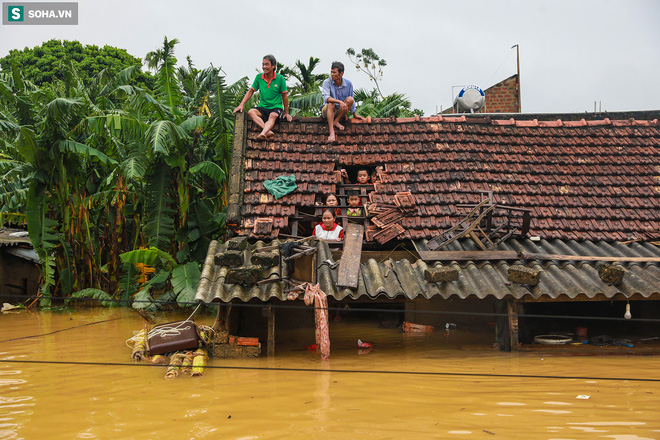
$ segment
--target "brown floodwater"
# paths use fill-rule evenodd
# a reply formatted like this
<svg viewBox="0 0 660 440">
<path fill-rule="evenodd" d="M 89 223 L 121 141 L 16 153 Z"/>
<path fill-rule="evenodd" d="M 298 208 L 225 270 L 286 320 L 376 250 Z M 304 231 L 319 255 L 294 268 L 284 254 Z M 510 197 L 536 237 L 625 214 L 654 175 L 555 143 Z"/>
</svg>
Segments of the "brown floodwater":
<svg viewBox="0 0 660 440">
<path fill-rule="evenodd" d="M 504 353 L 488 348 L 493 336 L 460 328 L 452 332 L 439 331 L 429 336 L 411 337 L 396 329 L 382 329 L 373 321 L 330 323 L 332 349 L 329 362 L 319 361 L 319 355 L 304 348 L 314 342 L 313 329 L 282 330 L 277 332 L 278 344 L 275 357 L 234 360 L 215 359 L 202 377 L 180 376 L 174 380 L 164 380 L 165 366 L 143 367 L 133 365 L 126 342 L 144 323 L 131 309 L 81 310 L 73 313 L 14 311 L 0 314 L 0 439 L 434 439 L 660 439 L 660 356 L 570 356 L 528 352 Z M 359 338 L 375 345 L 368 353 L 360 354 L 355 341 Z M 212 324 L 212 315 L 194 316 L 198 324 Z M 158 317 L 159 322 L 185 318 L 184 314 Z"/>
</svg>

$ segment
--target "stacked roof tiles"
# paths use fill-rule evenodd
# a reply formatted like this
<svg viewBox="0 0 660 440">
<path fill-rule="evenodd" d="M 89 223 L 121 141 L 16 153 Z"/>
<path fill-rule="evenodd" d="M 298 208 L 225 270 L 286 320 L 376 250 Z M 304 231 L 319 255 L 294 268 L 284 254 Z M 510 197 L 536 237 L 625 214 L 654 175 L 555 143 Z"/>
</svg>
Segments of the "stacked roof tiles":
<svg viewBox="0 0 660 440">
<path fill-rule="evenodd" d="M 281 124 L 274 139 L 258 140 L 252 121 L 236 125 L 247 129 L 235 133 L 234 163 L 245 164 L 240 185 L 232 184 L 230 202 L 237 213 L 234 230 L 239 234 L 265 238 L 291 232 L 292 220 L 300 210 L 311 212 L 322 195 L 339 192 L 340 185 L 339 169 L 366 166 L 370 171 L 381 165 L 380 180 L 369 193 L 369 201 L 393 205 L 396 193 L 411 192 L 418 207 L 417 212 L 407 212 L 400 221 L 404 231 L 398 239 L 430 239 L 454 225 L 467 212 L 456 205 L 480 202 L 480 191 L 493 191 L 495 203 L 531 209 L 531 234 L 547 239 L 600 240 L 610 241 L 651 240 L 660 238 L 660 133 L 657 120 L 612 120 L 546 121 L 435 116 L 427 118 L 401 118 L 349 123 L 334 144 L 327 144 L 327 124 L 319 118 L 304 118 Z M 264 188 L 263 181 L 294 174 L 298 189 L 277 200 Z M 268 228 L 255 228 L 262 219 L 273 220 Z"/>
</svg>

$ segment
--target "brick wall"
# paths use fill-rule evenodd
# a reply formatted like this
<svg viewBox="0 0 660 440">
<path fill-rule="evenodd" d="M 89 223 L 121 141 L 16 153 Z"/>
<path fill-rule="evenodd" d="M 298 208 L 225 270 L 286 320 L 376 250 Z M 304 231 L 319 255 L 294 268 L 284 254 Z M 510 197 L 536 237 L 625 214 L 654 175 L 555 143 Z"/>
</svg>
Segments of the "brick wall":
<svg viewBox="0 0 660 440">
<path fill-rule="evenodd" d="M 485 90 L 486 103 L 485 108 L 481 110 L 490 113 L 519 113 L 518 96 L 518 78 L 516 74 L 500 82 Z"/>
<path fill-rule="evenodd" d="M 484 107 L 476 113 L 519 113 L 518 98 L 518 76 L 515 74 L 510 77 L 492 86 L 484 91 L 486 102 Z M 463 113 L 455 107 L 444 110 L 442 114 Z"/>
</svg>

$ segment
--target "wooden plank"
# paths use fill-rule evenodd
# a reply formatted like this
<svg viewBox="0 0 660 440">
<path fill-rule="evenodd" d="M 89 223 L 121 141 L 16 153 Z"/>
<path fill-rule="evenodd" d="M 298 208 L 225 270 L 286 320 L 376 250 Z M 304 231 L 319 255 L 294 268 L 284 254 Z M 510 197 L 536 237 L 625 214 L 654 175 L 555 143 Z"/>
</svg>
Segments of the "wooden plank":
<svg viewBox="0 0 660 440">
<path fill-rule="evenodd" d="M 518 314 L 518 304 L 513 301 L 507 301 L 508 322 L 509 326 L 509 331 L 511 350 L 513 352 L 517 352 L 519 347 L 519 337 Z"/>
<path fill-rule="evenodd" d="M 267 325 L 268 329 L 267 342 L 267 357 L 273 357 L 275 353 L 275 317 L 274 308 L 270 304 L 267 309 L 268 317 L 268 321 Z"/>
<path fill-rule="evenodd" d="M 312 257 L 312 263 L 311 282 L 315 284 L 318 283 L 318 253 L 314 253 Z"/>
<path fill-rule="evenodd" d="M 420 258 L 425 261 L 467 261 L 472 260 L 476 261 L 497 260 L 517 260 L 521 258 L 516 251 L 419 251 Z"/>
<path fill-rule="evenodd" d="M 550 254 L 508 251 L 419 251 L 420 257 L 423 261 L 467 261 L 472 260 L 476 261 L 499 260 L 544 260 L 567 261 L 595 261 L 618 262 L 660 262 L 660 257 L 628 257 L 576 255 L 570 255 Z"/>
<path fill-rule="evenodd" d="M 618 262 L 660 262 L 660 257 L 626 257 L 604 256 L 589 256 L 569 255 L 551 254 L 535 253 L 521 252 L 519 258 L 522 259 L 548 260 L 565 261 L 595 261 Z"/>
<path fill-rule="evenodd" d="M 341 287 L 357 288 L 358 282 L 358 278 L 363 240 L 364 227 L 361 225 L 349 223 L 345 231 L 344 247 L 338 270 L 337 285 Z"/>
</svg>

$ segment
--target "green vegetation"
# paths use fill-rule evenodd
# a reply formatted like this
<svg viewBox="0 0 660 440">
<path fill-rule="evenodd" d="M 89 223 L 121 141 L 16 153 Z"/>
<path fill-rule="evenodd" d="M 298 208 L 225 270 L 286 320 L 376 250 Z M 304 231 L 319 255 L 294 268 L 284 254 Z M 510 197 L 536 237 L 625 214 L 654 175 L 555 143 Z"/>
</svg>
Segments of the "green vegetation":
<svg viewBox="0 0 660 440">
<path fill-rule="evenodd" d="M 386 60 L 382 58 L 371 48 L 366 49 L 364 48 L 358 53 L 352 48 L 348 48 L 346 54 L 355 66 L 357 71 L 365 73 L 374 84 L 375 88 L 370 91 L 362 88 L 355 91 L 354 97 L 358 105 L 358 114 L 364 117 L 369 116 L 375 118 L 398 117 L 410 117 L 416 115 L 423 116 L 423 111 L 419 109 L 413 109 L 410 100 L 403 94 L 397 92 L 385 97 L 381 91 L 379 83 L 383 76 L 383 69 L 387 64 Z"/>
<path fill-rule="evenodd" d="M 289 81 L 295 80 L 297 82 L 289 88 L 290 110 L 291 115 L 308 116 L 320 116 L 321 112 L 322 98 L 321 88 L 323 81 L 329 77 L 327 73 L 317 75 L 314 71 L 320 62 L 319 58 L 310 57 L 307 66 L 298 59 L 293 67 L 283 66 L 278 66 L 278 71 Z"/>
<path fill-rule="evenodd" d="M 62 41 L 53 39 L 37 47 L 20 50 L 12 49 L 8 55 L 0 59 L 0 69 L 4 72 L 10 72 L 13 65 L 20 67 L 24 79 L 38 86 L 44 86 L 65 78 L 61 63 L 72 62 L 81 81 L 88 86 L 102 71 L 111 72 L 118 72 L 128 67 L 135 66 L 142 67 L 142 61 L 138 58 L 131 56 L 126 50 L 106 45 L 102 48 L 92 45 L 83 45 L 77 41 Z M 133 84 L 143 88 L 153 88 L 153 78 L 149 73 L 138 72 L 133 79 Z"/>
<path fill-rule="evenodd" d="M 41 261 L 42 272 L 41 305 L 48 306 L 53 296 L 107 299 L 151 298 L 155 293 L 169 295 L 181 302 L 190 301 L 199 280 L 199 270 L 210 241 L 223 233 L 227 177 L 229 173 L 233 119 L 231 111 L 247 90 L 247 77 L 228 87 L 216 67 L 196 70 L 190 61 L 188 69 L 177 69 L 174 48 L 177 42 L 166 38 L 162 47 L 152 58 L 157 65 L 153 92 L 136 84 L 139 68 L 133 65 L 120 71 L 102 70 L 87 82 L 83 81 L 74 61 L 63 62 L 52 83 L 39 86 L 25 79 L 22 68 L 0 73 L 0 169 L 3 184 L 0 188 L 0 210 L 26 214 L 31 239 Z"/>
</svg>

